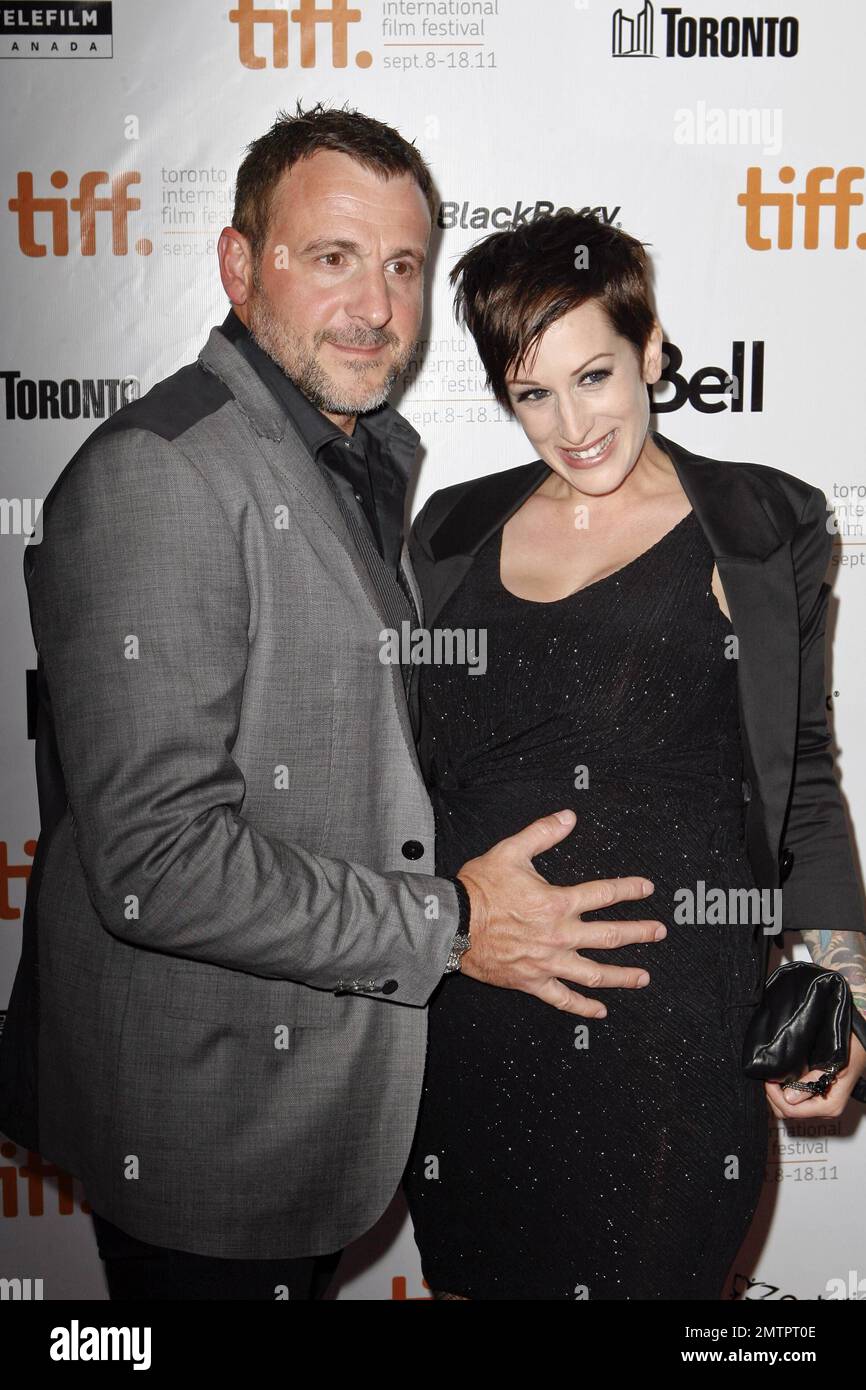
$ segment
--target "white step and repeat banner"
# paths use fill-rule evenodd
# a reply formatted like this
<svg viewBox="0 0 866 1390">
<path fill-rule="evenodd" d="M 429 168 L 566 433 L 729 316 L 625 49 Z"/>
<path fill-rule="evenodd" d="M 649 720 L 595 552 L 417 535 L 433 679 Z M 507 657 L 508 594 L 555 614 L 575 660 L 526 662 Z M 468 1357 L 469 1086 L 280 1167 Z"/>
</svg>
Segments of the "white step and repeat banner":
<svg viewBox="0 0 866 1390">
<path fill-rule="evenodd" d="M 0 1009 L 5 1008 L 18 957 L 25 887 L 39 829 L 29 709 L 35 661 L 21 568 L 36 509 L 70 456 L 102 419 L 195 356 L 228 307 L 216 273 L 215 238 L 231 217 L 234 175 L 245 146 L 297 100 L 352 104 L 413 138 L 431 166 L 442 198 L 419 362 L 392 400 L 422 433 L 425 450 L 413 511 L 438 487 L 530 460 L 527 439 L 484 392 L 478 359 L 452 317 L 446 271 L 478 236 L 562 207 L 588 211 L 651 244 L 668 366 L 656 393 L 656 428 L 700 453 L 773 465 L 821 485 L 834 512 L 834 646 L 826 684 L 844 790 L 855 829 L 866 837 L 866 679 L 862 638 L 866 606 L 866 468 L 863 425 L 866 122 L 859 56 L 866 42 L 863 0 L 742 0 L 743 7 L 687 0 L 682 7 L 572 0 L 259 0 L 114 0 L 110 3 L 0 6 L 3 130 L 0 218 L 6 332 L 0 376 L 3 424 L 0 590 L 2 601 L 0 868 Z M 866 1110 L 853 1103 L 841 1121 L 771 1127 L 771 1157 L 761 1211 L 732 1271 L 731 1297 L 772 1300 L 866 1297 Z M 0 1137 L 0 1276 L 40 1279 L 44 1299 L 107 1297 L 83 1193 L 77 1181 Z M 409 1226 L 397 1200 L 375 1230 L 345 1256 L 340 1299 L 428 1299 Z"/>
</svg>

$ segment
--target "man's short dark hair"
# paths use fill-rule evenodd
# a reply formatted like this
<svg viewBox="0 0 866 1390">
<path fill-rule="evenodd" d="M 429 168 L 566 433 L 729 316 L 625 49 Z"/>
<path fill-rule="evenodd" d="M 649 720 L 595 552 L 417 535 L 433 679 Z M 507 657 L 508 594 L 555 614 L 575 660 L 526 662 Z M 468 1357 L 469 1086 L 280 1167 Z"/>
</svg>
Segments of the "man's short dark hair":
<svg viewBox="0 0 866 1390">
<path fill-rule="evenodd" d="M 267 239 L 274 191 L 282 175 L 300 160 L 310 157 L 320 150 L 332 150 L 346 154 L 368 169 L 386 178 L 408 174 L 415 178 L 424 196 L 433 220 L 437 215 L 438 203 L 430 170 L 414 144 L 403 138 L 395 128 L 348 107 L 328 108 L 319 102 L 305 111 L 298 100 L 294 116 L 281 109 L 271 129 L 249 145 L 237 175 L 232 226 L 249 239 L 255 270 L 259 267 Z"/>
<path fill-rule="evenodd" d="M 486 384 L 509 415 L 514 414 L 505 382 L 507 370 L 524 362 L 538 339 L 551 324 L 586 301 L 597 300 L 616 332 L 631 342 L 640 358 L 646 346 L 655 320 L 651 296 L 649 263 L 642 243 L 621 230 L 600 222 L 594 217 L 563 209 L 554 214 L 541 215 L 515 229 L 494 233 L 472 246 L 450 271 L 449 282 L 455 288 L 454 313 L 470 330 L 486 373 Z"/>
</svg>

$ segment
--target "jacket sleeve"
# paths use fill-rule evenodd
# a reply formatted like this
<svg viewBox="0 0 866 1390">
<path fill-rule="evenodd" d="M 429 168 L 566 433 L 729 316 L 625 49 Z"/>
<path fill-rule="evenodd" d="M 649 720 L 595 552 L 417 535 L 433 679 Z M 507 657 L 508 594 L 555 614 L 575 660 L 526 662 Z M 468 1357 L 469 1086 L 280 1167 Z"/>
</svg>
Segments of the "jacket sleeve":
<svg viewBox="0 0 866 1390">
<path fill-rule="evenodd" d="M 33 630 L 51 700 L 55 732 L 78 852 L 93 905 L 106 931 L 135 945 L 270 978 L 285 978 L 331 990 L 352 979 L 397 981 L 391 1002 L 423 1005 L 441 977 L 460 918 L 457 891 L 449 879 L 402 871 L 380 873 L 362 864 L 326 857 L 258 830 L 241 813 L 246 783 L 231 753 L 239 726 L 247 664 L 250 599 L 243 558 L 221 506 L 204 477 L 175 445 L 141 429 L 87 444 L 45 505 L 43 542 L 28 549 L 27 576 Z"/>
<path fill-rule="evenodd" d="M 825 662 L 825 636 L 830 587 L 824 580 L 832 546 L 825 496 L 814 487 L 804 506 L 792 546 L 800 619 L 800 684 L 796 751 L 792 787 L 782 844 L 793 859 L 791 870 L 782 887 L 783 924 L 786 930 L 827 929 L 845 931 L 866 931 L 860 885 L 855 868 L 846 818 L 836 777 L 826 712 Z"/>
</svg>

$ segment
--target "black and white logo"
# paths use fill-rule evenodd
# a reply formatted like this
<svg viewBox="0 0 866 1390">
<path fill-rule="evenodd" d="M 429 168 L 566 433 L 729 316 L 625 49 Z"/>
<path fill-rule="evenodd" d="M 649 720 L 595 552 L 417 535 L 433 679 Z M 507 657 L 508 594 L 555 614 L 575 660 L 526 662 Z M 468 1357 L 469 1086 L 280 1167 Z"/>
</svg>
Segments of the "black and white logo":
<svg viewBox="0 0 866 1390">
<path fill-rule="evenodd" d="M 799 52 L 799 22 L 795 16 L 693 16 L 679 7 L 665 6 L 660 8 L 660 22 L 657 27 L 653 0 L 647 0 L 635 15 L 625 13 L 620 6 L 614 11 L 612 23 L 612 53 L 613 57 L 718 58 L 778 57 L 789 58 Z M 656 53 L 656 36 L 660 51 Z"/>
<path fill-rule="evenodd" d="M 20 0 L 16 5 L 0 5 L 0 58 L 109 58 L 113 57 L 112 0 L 97 0 L 93 3 L 83 3 L 79 0 L 53 6 L 44 4 L 41 0 Z"/>
<path fill-rule="evenodd" d="M 612 52 L 614 57 L 654 57 L 654 11 L 651 0 L 645 0 L 642 10 L 633 19 L 624 15 L 621 7 L 614 12 L 613 21 Z"/>
</svg>

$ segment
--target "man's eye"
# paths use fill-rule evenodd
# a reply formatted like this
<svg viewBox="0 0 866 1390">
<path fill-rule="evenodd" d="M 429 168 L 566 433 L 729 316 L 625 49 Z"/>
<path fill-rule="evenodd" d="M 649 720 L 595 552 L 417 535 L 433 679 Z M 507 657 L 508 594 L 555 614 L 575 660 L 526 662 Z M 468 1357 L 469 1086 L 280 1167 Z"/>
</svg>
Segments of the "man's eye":
<svg viewBox="0 0 866 1390">
<path fill-rule="evenodd" d="M 326 253 L 318 259 L 325 261 L 342 258 L 342 254 L 337 252 Z"/>
<path fill-rule="evenodd" d="M 399 261 L 392 264 L 396 267 L 403 267 L 405 273 L 400 275 L 398 278 L 410 278 L 414 268 L 412 264 L 406 261 Z"/>
</svg>

